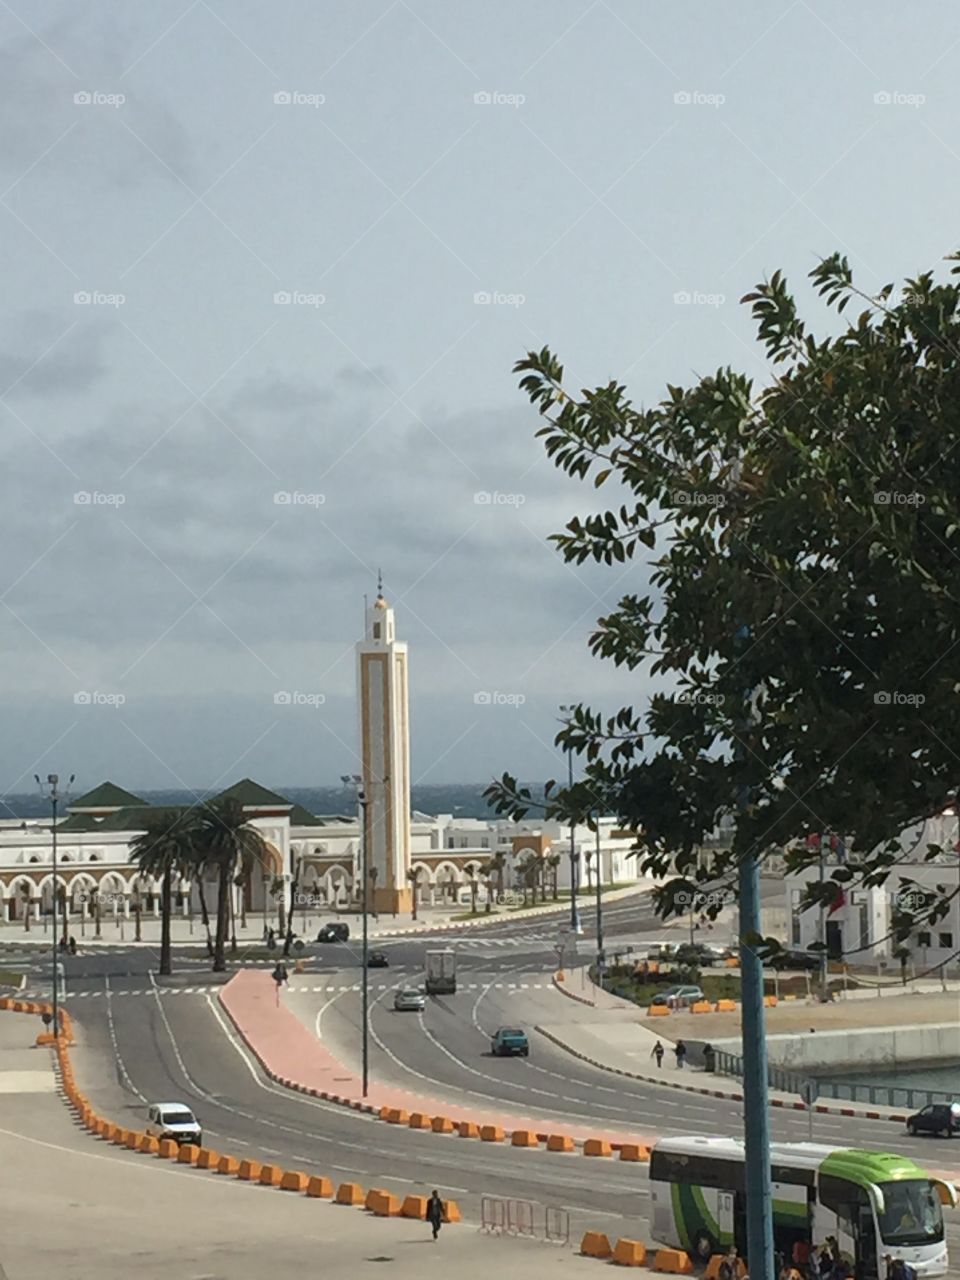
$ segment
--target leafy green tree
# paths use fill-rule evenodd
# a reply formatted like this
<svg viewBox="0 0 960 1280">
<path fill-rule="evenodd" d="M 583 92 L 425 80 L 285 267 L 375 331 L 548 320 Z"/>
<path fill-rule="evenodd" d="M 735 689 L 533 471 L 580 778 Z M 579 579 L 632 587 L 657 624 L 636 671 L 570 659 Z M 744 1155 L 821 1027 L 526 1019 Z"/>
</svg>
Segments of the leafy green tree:
<svg viewBox="0 0 960 1280">
<path fill-rule="evenodd" d="M 264 867 L 268 861 L 268 847 L 260 832 L 245 819 L 242 805 L 232 796 L 211 801 L 195 809 L 194 841 L 195 855 L 202 865 L 216 868 L 218 889 L 213 961 L 213 972 L 223 972 L 226 968 L 225 950 L 230 924 L 230 894 L 233 881 L 238 874 L 247 874 L 253 866 Z"/>
<path fill-rule="evenodd" d="M 618 381 L 577 393 L 565 386 L 563 365 L 547 347 L 518 363 L 522 387 L 545 420 L 539 433 L 553 462 L 574 479 L 618 485 L 616 506 L 571 520 L 554 541 L 568 563 L 647 561 L 648 582 L 599 621 L 589 643 L 595 656 L 656 682 L 648 705 L 604 716 L 577 706 L 556 741 L 586 757 L 583 780 L 565 789 L 549 784 L 546 815 L 582 819 L 598 802 L 640 835 L 637 848 L 646 872 L 671 878 L 657 896 L 663 914 L 681 914 L 683 898 L 709 877 L 731 880 L 740 861 L 780 848 L 794 871 L 819 860 L 813 832 L 842 836 L 847 857 L 809 890 L 808 902 L 832 902 L 840 887 L 878 884 L 897 874 L 909 848 L 903 834 L 942 810 L 956 797 L 960 760 L 955 740 L 960 690 L 960 294 L 956 278 L 940 283 L 928 272 L 869 297 L 856 286 L 846 259 L 836 255 L 816 265 L 810 279 L 832 313 L 832 333 L 815 337 L 779 271 L 746 296 L 771 370 L 765 386 L 726 366 L 686 387 L 673 386 L 650 408 L 637 407 Z M 487 792 L 499 811 L 522 817 L 536 802 L 508 773 Z M 716 851 L 711 872 L 698 868 L 697 851 L 724 818 L 731 819 L 731 848 Z M 926 920 L 942 919 L 956 890 L 944 889 L 926 910 Z M 902 912 L 897 937 L 916 926 L 916 913 Z"/>
<path fill-rule="evenodd" d="M 171 946 L 172 889 L 174 877 L 189 874 L 194 854 L 194 811 L 159 811 L 148 816 L 145 830 L 136 836 L 131 844 L 131 853 L 140 874 L 161 881 L 161 941 L 159 971 L 162 976 L 172 973 Z"/>
</svg>

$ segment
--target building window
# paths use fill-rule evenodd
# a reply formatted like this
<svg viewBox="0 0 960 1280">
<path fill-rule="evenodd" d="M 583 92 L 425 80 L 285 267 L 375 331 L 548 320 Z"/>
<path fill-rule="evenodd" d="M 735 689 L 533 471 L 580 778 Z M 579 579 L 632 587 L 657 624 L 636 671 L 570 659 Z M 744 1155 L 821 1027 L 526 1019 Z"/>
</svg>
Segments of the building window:
<svg viewBox="0 0 960 1280">
<path fill-rule="evenodd" d="M 939 943 L 940 948 L 952 948 L 953 944 L 953 936 L 952 932 L 942 932 L 938 933 Z"/>
<path fill-rule="evenodd" d="M 375 640 L 381 640 L 381 626 L 379 623 L 375 623 L 373 627 L 373 635 Z"/>
<path fill-rule="evenodd" d="M 918 935 L 918 944 L 922 947 L 929 947 L 931 944 L 931 932 L 920 932 Z"/>
</svg>

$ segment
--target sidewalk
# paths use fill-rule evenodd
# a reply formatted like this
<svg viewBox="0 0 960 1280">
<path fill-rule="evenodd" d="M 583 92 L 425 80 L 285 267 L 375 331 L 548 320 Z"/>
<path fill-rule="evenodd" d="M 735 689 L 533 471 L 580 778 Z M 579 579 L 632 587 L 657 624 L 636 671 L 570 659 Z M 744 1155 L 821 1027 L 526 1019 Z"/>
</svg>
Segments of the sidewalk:
<svg viewBox="0 0 960 1280">
<path fill-rule="evenodd" d="M 740 1011 L 723 1014 L 672 1013 L 664 1017 L 647 1019 L 643 1010 L 597 988 L 582 969 L 553 978 L 557 988 L 575 1002 L 578 1012 L 562 1023 L 543 1024 L 535 1028 L 558 1046 L 580 1059 L 612 1073 L 707 1096 L 738 1102 L 743 1100 L 741 1082 L 687 1065 L 680 1071 L 676 1069 L 672 1049 L 679 1038 L 691 1043 L 740 1037 Z M 865 1028 L 879 1024 L 877 1018 L 889 1017 L 890 999 L 874 1000 L 873 1004 L 865 1002 L 808 1005 L 802 1002 L 767 1009 L 767 1030 L 770 1035 L 855 1024 Z M 814 1113 L 882 1120 L 903 1124 L 907 1117 L 902 1109 L 836 1100 L 829 1103 L 814 1103 Z M 807 1106 L 793 1094 L 770 1091 L 771 1106 L 806 1112 Z M 658 1070 L 650 1053 L 658 1038 L 666 1049 L 663 1069 Z M 909 996 L 911 1010 L 923 1017 L 926 998 Z"/>
<path fill-rule="evenodd" d="M 497 1127 L 508 1134 L 518 1130 L 537 1133 L 544 1142 L 548 1134 L 565 1134 L 579 1144 L 593 1137 L 620 1146 L 628 1144 L 649 1145 L 649 1139 L 641 1135 L 605 1132 L 568 1123 L 563 1117 L 552 1120 L 454 1106 L 400 1089 L 374 1084 L 364 1100 L 361 1081 L 330 1054 L 295 1015 L 277 1000 L 274 982 L 265 972 L 241 971 L 220 991 L 219 1000 L 240 1034 L 269 1077 L 290 1088 L 372 1114 L 388 1108 L 434 1117 L 442 1114 L 455 1124 L 463 1122 Z"/>
</svg>

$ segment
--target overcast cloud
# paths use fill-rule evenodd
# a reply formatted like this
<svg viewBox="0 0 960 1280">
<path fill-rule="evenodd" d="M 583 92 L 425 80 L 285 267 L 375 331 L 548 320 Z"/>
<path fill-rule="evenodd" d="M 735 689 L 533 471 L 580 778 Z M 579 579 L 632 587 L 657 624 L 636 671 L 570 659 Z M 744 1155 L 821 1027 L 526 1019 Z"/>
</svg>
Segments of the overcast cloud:
<svg viewBox="0 0 960 1280">
<path fill-rule="evenodd" d="M 355 767 L 354 645 L 379 567 L 411 653 L 414 777 L 429 782 L 486 778 L 507 768 L 542 779 L 561 768 L 552 744 L 558 703 L 641 704 L 650 683 L 592 660 L 585 643 L 597 618 L 647 581 L 644 567 L 566 567 L 546 540 L 572 517 L 616 499 L 569 481 L 546 461 L 511 366 L 529 347 L 554 346 L 579 385 L 623 377 L 640 404 L 723 363 L 764 376 L 740 294 L 779 266 L 794 278 L 809 313 L 822 314 L 801 283 L 817 255 L 846 250 L 865 290 L 930 266 L 956 246 L 959 11 L 949 2 L 924 5 L 922 24 L 893 2 L 645 5 L 623 0 L 542 0 L 520 5 L 378 0 L 350 5 L 189 0 L 154 7 L 12 1 L 0 13 L 0 244 L 6 285 L 0 339 L 2 733 L 0 791 L 22 791 L 34 771 L 76 772 L 83 787 L 109 777 L 129 787 L 210 786 L 248 773 L 273 786 L 326 784 Z M 510 703 L 475 704 L 476 693 L 509 693 Z M 274 703 L 278 691 L 311 695 L 297 706 Z"/>
</svg>

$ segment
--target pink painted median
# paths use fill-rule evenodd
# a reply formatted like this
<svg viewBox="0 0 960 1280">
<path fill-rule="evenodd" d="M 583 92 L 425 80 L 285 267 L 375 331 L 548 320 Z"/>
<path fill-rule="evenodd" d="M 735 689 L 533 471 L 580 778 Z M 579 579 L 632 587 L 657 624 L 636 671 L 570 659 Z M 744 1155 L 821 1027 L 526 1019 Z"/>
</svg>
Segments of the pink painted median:
<svg viewBox="0 0 960 1280">
<path fill-rule="evenodd" d="M 580 1144 L 592 1139 L 615 1149 L 649 1146 L 651 1139 L 620 1133 L 603 1133 L 592 1127 L 573 1126 L 561 1118 L 549 1119 L 513 1116 L 497 1112 L 467 1111 L 452 1104 L 372 1082 L 367 1098 L 363 1100 L 361 1080 L 339 1062 L 282 1002 L 278 1005 L 274 980 L 264 971 L 242 970 L 220 990 L 219 1000 L 240 1034 L 269 1077 L 290 1088 L 371 1113 L 399 1112 L 448 1119 L 453 1124 L 497 1131 L 500 1140 L 512 1132 L 528 1132 L 545 1144 L 550 1136 L 565 1135 Z"/>
</svg>

